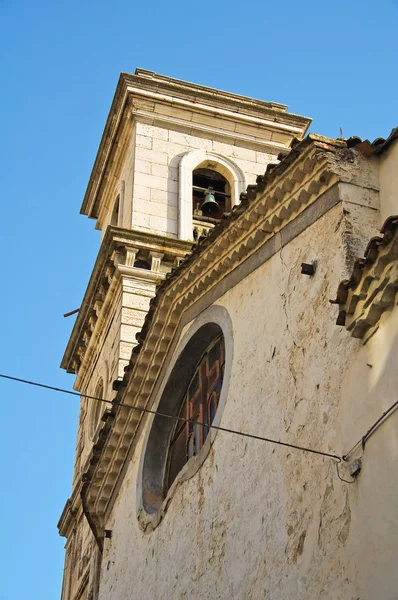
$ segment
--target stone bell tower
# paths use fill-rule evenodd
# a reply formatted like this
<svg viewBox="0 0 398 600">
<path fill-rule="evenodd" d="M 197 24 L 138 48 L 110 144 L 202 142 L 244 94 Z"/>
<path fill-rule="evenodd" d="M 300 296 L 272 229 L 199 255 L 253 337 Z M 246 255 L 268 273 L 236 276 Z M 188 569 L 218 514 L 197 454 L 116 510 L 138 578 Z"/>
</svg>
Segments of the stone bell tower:
<svg viewBox="0 0 398 600">
<path fill-rule="evenodd" d="M 74 387 L 81 393 L 106 399 L 109 404 L 81 398 L 72 491 L 58 523 L 60 534 L 67 538 L 62 600 L 94 600 L 97 596 L 100 573 L 102 541 L 107 532 L 99 532 L 88 509 L 84 475 L 89 469 L 92 456 L 101 445 L 101 429 L 107 426 L 106 417 L 143 323 L 158 284 L 191 250 L 192 244 L 215 226 L 223 213 L 231 211 L 249 185 L 255 184 L 257 176 L 264 174 L 268 164 L 277 162 L 279 155 L 287 152 L 293 139 L 303 137 L 310 123 L 309 119 L 287 113 L 287 106 L 253 99 L 161 76 L 138 68 L 134 75 L 121 74 L 80 212 L 96 220 L 96 227 L 102 231 L 101 246 L 60 367 L 76 376 Z"/>
</svg>

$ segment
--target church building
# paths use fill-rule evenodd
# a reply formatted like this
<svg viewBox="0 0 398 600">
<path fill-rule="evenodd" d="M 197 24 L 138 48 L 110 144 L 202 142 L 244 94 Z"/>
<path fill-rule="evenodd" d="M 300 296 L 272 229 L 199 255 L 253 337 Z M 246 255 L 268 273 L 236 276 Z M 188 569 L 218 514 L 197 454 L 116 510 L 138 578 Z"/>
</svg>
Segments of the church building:
<svg viewBox="0 0 398 600">
<path fill-rule="evenodd" d="M 100 248 L 60 367 L 75 375 L 74 387 L 81 395 L 72 489 L 57 526 L 67 542 L 61 600 L 261 600 L 397 600 L 396 550 L 398 546 L 398 413 L 394 412 L 398 396 L 398 306 L 398 129 L 385 140 L 333 139 L 307 133 L 311 119 L 289 113 L 286 105 L 246 97 L 139 70 L 120 77 L 80 213 L 94 219 L 102 235 Z"/>
</svg>

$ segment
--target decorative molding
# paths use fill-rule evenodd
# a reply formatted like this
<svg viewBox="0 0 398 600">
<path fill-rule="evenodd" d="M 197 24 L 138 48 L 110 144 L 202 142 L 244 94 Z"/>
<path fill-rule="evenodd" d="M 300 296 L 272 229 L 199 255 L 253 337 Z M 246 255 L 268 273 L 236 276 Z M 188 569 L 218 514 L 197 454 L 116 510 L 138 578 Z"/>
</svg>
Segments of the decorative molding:
<svg viewBox="0 0 398 600">
<path fill-rule="evenodd" d="M 191 250 L 191 243 L 163 237 L 142 232 L 137 232 L 109 226 L 105 235 L 77 318 L 74 326 L 60 367 L 77 374 L 75 388 L 80 389 L 85 372 L 91 363 L 96 349 L 97 342 L 106 326 L 108 315 L 113 306 L 113 301 L 120 287 L 119 279 L 121 276 L 147 280 L 158 283 L 165 277 L 164 273 L 145 270 L 134 267 L 135 256 L 139 251 L 152 252 L 159 252 L 164 255 L 164 264 L 170 271 L 176 260 Z"/>
<path fill-rule="evenodd" d="M 278 122 L 272 117 L 267 119 L 265 116 L 259 117 L 246 114 L 235 110 L 222 108 L 223 105 L 216 106 L 208 104 L 208 98 L 205 102 L 201 102 L 180 98 L 172 97 L 168 94 L 145 90 L 134 86 L 128 86 L 128 92 L 134 95 L 149 98 L 158 102 L 168 103 L 174 106 L 181 107 L 192 111 L 193 107 L 196 112 L 208 113 L 219 118 L 226 118 L 235 122 L 241 121 L 247 123 L 252 124 L 256 127 L 269 128 L 273 130 L 278 130 L 291 133 L 295 137 L 301 134 L 302 130 L 301 126 Z M 230 94 L 230 99 L 236 102 L 233 94 Z"/>
<path fill-rule="evenodd" d="M 164 254 L 163 253 L 155 252 L 151 251 L 149 254 L 151 258 L 151 270 L 155 272 L 160 272 L 160 268 L 162 260 L 164 256 Z"/>
</svg>

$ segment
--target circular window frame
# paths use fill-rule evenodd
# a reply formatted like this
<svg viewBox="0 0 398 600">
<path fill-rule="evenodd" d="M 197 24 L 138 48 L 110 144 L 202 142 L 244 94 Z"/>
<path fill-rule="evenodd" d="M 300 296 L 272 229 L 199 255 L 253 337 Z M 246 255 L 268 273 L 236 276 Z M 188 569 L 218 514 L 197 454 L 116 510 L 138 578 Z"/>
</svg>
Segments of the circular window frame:
<svg viewBox="0 0 398 600">
<path fill-rule="evenodd" d="M 227 310 L 221 306 L 212 306 L 200 315 L 191 325 L 178 344 L 162 378 L 162 383 L 156 394 L 152 409 L 161 412 L 178 415 L 188 385 L 207 347 L 221 334 L 224 340 L 225 358 L 223 381 L 218 406 L 212 425 L 219 426 L 223 413 L 228 393 L 231 371 L 233 351 L 233 342 L 232 323 Z M 161 521 L 176 490 L 183 482 L 193 477 L 198 471 L 206 459 L 219 430 L 212 428 L 198 454 L 187 461 L 168 489 L 166 483 L 170 437 L 173 430 L 173 421 L 152 415 L 149 421 L 142 451 L 137 481 L 137 518 L 142 529 L 148 532 L 156 528 Z"/>
</svg>

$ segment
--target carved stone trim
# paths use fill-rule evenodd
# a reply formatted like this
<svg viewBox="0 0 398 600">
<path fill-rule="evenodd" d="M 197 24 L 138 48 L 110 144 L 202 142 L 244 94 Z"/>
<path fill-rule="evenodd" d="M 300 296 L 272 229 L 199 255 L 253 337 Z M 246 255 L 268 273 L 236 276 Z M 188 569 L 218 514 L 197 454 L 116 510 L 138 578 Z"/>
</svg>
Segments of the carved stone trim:
<svg viewBox="0 0 398 600">
<path fill-rule="evenodd" d="M 151 270 L 155 272 L 159 272 L 162 259 L 163 259 L 164 255 L 163 253 L 155 252 L 152 251 L 148 254 L 150 254 L 151 260 Z"/>
<path fill-rule="evenodd" d="M 96 341 L 105 324 L 105 320 L 111 305 L 117 285 L 114 274 L 146 278 L 152 281 L 160 282 L 165 277 L 164 273 L 154 272 L 134 268 L 135 256 L 141 249 L 150 252 L 157 252 L 161 249 L 165 261 L 171 270 L 176 259 L 184 255 L 191 250 L 191 243 L 180 240 L 168 239 L 160 236 L 118 228 L 108 227 L 101 246 L 83 301 L 60 367 L 79 375 L 75 385 L 78 389 L 82 378 L 81 368 L 82 364 L 89 364 Z"/>
</svg>

